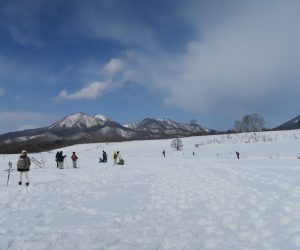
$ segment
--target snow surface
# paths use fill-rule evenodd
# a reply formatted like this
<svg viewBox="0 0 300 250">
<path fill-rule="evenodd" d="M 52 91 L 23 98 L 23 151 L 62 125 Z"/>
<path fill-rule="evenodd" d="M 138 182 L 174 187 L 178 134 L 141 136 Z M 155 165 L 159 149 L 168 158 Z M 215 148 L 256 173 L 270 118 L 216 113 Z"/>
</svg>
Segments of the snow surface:
<svg viewBox="0 0 300 250">
<path fill-rule="evenodd" d="M 18 186 L 18 173 L 13 170 L 8 187 L 6 185 L 8 162 L 12 161 L 14 168 L 19 155 L 0 155 L 0 249 L 20 250 L 85 249 L 138 249 L 220 249 L 224 250 L 243 249 L 295 250 L 300 248 L 300 158 L 300 130 L 291 131 L 183 138 L 183 151 L 175 151 L 170 148 L 171 140 L 134 141 L 133 142 L 86 144 L 63 148 L 64 154 L 68 155 L 65 169 L 57 169 L 54 160 L 56 151 L 28 155 L 40 161 L 45 160 L 45 167 L 41 168 L 33 164 L 29 173 L 30 186 Z M 114 166 L 111 157 L 114 150 L 119 150 L 125 160 L 125 166 Z M 70 155 L 75 150 L 79 158 L 79 169 L 71 168 Z M 108 164 L 97 162 L 103 150 L 109 154 Z M 240 152 L 241 159 L 236 159 L 236 149 Z M 166 158 L 161 153 L 163 148 L 166 152 Z"/>
</svg>

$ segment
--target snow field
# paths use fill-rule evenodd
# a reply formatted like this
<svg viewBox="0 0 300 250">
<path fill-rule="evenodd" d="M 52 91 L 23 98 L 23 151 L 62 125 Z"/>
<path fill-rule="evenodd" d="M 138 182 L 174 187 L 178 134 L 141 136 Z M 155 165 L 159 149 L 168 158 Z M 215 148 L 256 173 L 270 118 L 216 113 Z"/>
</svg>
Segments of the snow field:
<svg viewBox="0 0 300 250">
<path fill-rule="evenodd" d="M 177 152 L 170 148 L 171 140 L 139 141 L 104 144 L 83 144 L 62 149 L 68 156 L 65 169 L 57 169 L 54 160 L 56 151 L 39 154 L 28 154 L 39 160 L 44 159 L 46 163 L 44 168 L 32 166 L 29 174 L 30 186 L 17 186 L 18 176 L 16 171 L 12 172 L 9 187 L 6 186 L 7 172 L 1 171 L 8 168 L 8 161 L 12 161 L 14 168 L 19 155 L 0 155 L 0 186 L 0 249 L 24 250 L 81 249 L 225 249 L 245 249 L 295 250 L 300 248 L 300 160 L 296 158 L 300 153 L 300 131 L 269 132 L 258 134 L 257 138 L 272 138 L 268 142 L 260 139 L 249 142 L 250 134 L 229 135 L 232 137 L 215 136 L 183 138 L 183 150 Z M 125 161 L 125 166 L 114 166 L 111 158 L 114 150 L 119 150 Z M 72 169 L 70 157 L 73 150 L 79 156 L 79 169 Z M 108 164 L 97 163 L 103 149 L 108 153 Z M 240 152 L 241 160 L 236 159 L 235 154 L 236 149 Z M 162 149 L 166 149 L 166 157 L 162 157 Z"/>
</svg>

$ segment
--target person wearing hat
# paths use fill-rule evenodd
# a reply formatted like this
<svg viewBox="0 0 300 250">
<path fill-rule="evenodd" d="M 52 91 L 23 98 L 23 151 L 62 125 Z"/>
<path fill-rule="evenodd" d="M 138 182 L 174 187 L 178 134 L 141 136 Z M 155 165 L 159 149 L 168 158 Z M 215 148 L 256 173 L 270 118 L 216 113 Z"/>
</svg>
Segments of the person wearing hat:
<svg viewBox="0 0 300 250">
<path fill-rule="evenodd" d="M 28 172 L 30 168 L 31 162 L 30 158 L 27 156 L 27 152 L 26 150 L 22 150 L 22 153 L 19 158 L 17 164 L 17 171 L 21 172 L 20 173 L 19 181 L 19 185 L 22 185 L 22 177 L 24 173 L 26 180 L 26 185 L 29 186 L 29 183 Z"/>
</svg>

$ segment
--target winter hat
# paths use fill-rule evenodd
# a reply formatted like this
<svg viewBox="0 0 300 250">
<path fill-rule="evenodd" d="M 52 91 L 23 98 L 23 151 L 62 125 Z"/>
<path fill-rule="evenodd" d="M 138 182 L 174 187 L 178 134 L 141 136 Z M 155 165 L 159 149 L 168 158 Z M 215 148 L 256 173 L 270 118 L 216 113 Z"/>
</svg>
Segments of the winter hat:
<svg viewBox="0 0 300 250">
<path fill-rule="evenodd" d="M 23 153 L 27 154 L 27 151 L 26 150 L 22 150 L 22 154 L 25 154 Z"/>
</svg>

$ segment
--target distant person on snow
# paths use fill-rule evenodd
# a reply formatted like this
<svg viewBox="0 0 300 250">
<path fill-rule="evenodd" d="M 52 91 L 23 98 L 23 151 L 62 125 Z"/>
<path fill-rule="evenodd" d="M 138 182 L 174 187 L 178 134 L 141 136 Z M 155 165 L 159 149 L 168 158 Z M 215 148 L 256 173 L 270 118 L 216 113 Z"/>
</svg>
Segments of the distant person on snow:
<svg viewBox="0 0 300 250">
<path fill-rule="evenodd" d="M 100 162 L 106 163 L 107 161 L 107 153 L 103 150 L 102 154 L 102 158 L 98 158 L 101 160 L 98 162 L 102 163 Z"/>
<path fill-rule="evenodd" d="M 162 153 L 165 158 L 165 150 L 163 150 Z"/>
<path fill-rule="evenodd" d="M 122 157 L 121 156 L 120 152 L 118 150 L 117 153 L 117 164 L 120 165 L 124 165 L 124 161 Z"/>
<path fill-rule="evenodd" d="M 63 155 L 63 151 L 60 151 L 58 156 L 59 168 L 62 169 L 64 168 L 64 158 L 68 155 Z"/>
<path fill-rule="evenodd" d="M 103 158 L 103 162 L 107 162 L 107 153 L 103 150 L 102 156 Z"/>
<path fill-rule="evenodd" d="M 22 153 L 19 158 L 17 164 L 17 171 L 19 171 L 20 172 L 19 183 L 17 184 L 22 185 L 22 177 L 24 173 L 26 180 L 26 186 L 29 186 L 29 183 L 28 172 L 30 168 L 31 162 L 30 158 L 27 155 L 27 151 L 23 150 L 22 149 Z"/>
<path fill-rule="evenodd" d="M 58 162 L 59 155 L 59 151 L 57 151 L 55 158 L 55 160 L 57 164 L 57 169 L 59 166 L 59 160 Z"/>
<path fill-rule="evenodd" d="M 123 160 L 119 151 L 115 152 L 114 152 L 113 156 L 114 162 L 114 166 L 115 164 L 120 165 L 124 165 L 124 160 Z"/>
<path fill-rule="evenodd" d="M 73 168 L 77 168 L 77 162 L 78 158 L 76 154 L 75 153 L 74 151 L 71 157 L 72 162 L 73 164 Z"/>
<path fill-rule="evenodd" d="M 119 151 L 116 152 L 116 150 L 113 154 L 114 165 L 118 164 L 117 163 L 117 159 Z"/>
<path fill-rule="evenodd" d="M 237 150 L 236 153 L 237 159 L 240 159 L 240 156 L 239 158 L 240 154 Z"/>
</svg>

